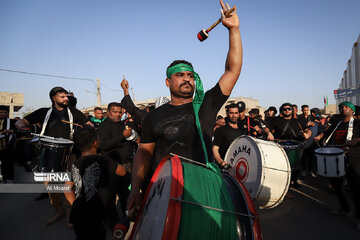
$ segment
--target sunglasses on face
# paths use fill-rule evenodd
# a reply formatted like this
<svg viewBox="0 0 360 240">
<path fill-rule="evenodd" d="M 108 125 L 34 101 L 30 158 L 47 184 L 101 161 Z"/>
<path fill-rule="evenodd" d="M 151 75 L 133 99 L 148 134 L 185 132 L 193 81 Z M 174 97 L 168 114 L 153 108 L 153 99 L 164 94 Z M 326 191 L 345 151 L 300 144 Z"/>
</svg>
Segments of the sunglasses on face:
<svg viewBox="0 0 360 240">
<path fill-rule="evenodd" d="M 283 108 L 283 111 L 291 111 L 293 109 L 289 108 Z"/>
</svg>

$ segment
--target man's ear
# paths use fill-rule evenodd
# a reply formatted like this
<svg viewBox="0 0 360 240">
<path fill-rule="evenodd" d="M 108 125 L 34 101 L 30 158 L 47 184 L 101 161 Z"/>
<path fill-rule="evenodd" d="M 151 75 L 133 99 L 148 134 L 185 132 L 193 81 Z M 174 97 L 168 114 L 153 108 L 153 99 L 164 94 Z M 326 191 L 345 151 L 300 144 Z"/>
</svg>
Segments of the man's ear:
<svg viewBox="0 0 360 240">
<path fill-rule="evenodd" d="M 170 87 L 170 79 L 168 78 L 166 78 L 165 82 L 167 87 Z"/>
</svg>

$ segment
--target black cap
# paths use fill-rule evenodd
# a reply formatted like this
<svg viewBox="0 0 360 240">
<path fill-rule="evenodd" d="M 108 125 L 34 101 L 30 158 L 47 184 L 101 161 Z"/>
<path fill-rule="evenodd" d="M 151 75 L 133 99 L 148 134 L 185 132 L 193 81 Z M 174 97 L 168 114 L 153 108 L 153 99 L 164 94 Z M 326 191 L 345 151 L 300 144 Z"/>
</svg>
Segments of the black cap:
<svg viewBox="0 0 360 240">
<path fill-rule="evenodd" d="M 274 114 L 277 114 L 277 110 L 276 107 L 272 106 L 271 105 L 268 109 L 268 111 L 274 111 Z"/>
<path fill-rule="evenodd" d="M 243 112 L 246 108 L 246 104 L 242 101 L 237 102 L 239 103 L 235 103 L 238 105 L 240 113 L 241 112 Z"/>
<path fill-rule="evenodd" d="M 252 108 L 250 112 L 249 110 L 249 114 L 257 114 L 258 115 L 259 113 L 259 109 L 257 108 L 253 108 L 253 110 Z"/>
<path fill-rule="evenodd" d="M 311 113 L 313 113 L 317 116 L 321 116 L 321 110 L 318 108 L 312 108 L 311 111 Z"/>
</svg>

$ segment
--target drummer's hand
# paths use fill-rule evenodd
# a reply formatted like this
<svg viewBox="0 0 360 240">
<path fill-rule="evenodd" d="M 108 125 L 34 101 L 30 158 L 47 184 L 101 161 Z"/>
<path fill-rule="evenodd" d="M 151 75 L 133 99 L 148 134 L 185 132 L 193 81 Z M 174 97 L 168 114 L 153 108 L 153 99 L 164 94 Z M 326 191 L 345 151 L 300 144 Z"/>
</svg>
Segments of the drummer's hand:
<svg viewBox="0 0 360 240">
<path fill-rule="evenodd" d="M 347 146 L 355 146 L 360 142 L 360 138 L 355 138 L 347 142 L 346 143 Z"/>
<path fill-rule="evenodd" d="M 129 215 L 128 217 L 133 220 L 135 216 L 140 209 L 142 200 L 142 195 L 139 190 L 136 190 L 136 191 L 132 189 L 127 200 L 127 203 L 126 210 L 129 211 Z"/>
<path fill-rule="evenodd" d="M 224 4 L 222 0 L 220 0 L 220 4 L 222 8 L 221 11 L 222 19 L 222 23 L 225 27 L 229 29 L 229 30 L 233 28 L 235 29 L 236 27 L 238 30 L 239 26 L 239 20 L 238 16 L 236 12 L 236 7 L 234 11 L 227 16 L 225 16 L 226 12 L 227 11 L 231 9 L 228 3 Z"/>
<path fill-rule="evenodd" d="M 267 136 L 267 140 L 272 141 L 274 141 L 274 137 L 272 133 L 270 131 Z"/>
<path fill-rule="evenodd" d="M 132 129 L 127 126 L 126 127 L 123 131 L 123 134 L 125 138 L 127 138 L 131 136 L 132 134 Z"/>
<path fill-rule="evenodd" d="M 319 136 L 317 136 L 313 138 L 313 140 L 316 144 L 317 143 L 320 141 L 321 137 Z"/>
<path fill-rule="evenodd" d="M 307 124 L 307 126 L 315 126 L 315 123 L 311 121 L 310 120 Z"/>
<path fill-rule="evenodd" d="M 261 133 L 261 129 L 257 124 L 254 128 L 257 132 Z"/>
<path fill-rule="evenodd" d="M 12 133 L 14 131 L 6 129 L 2 131 L 2 134 Z"/>
</svg>

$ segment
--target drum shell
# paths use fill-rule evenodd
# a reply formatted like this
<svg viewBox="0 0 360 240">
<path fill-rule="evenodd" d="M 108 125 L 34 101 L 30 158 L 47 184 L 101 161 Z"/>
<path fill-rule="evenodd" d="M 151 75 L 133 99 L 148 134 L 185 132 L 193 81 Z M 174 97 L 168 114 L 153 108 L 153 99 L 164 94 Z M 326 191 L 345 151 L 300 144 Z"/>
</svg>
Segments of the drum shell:
<svg viewBox="0 0 360 240">
<path fill-rule="evenodd" d="M 282 146 L 286 153 L 292 170 L 299 170 L 301 166 L 301 160 L 302 150 L 303 152 L 300 142 L 294 141 L 286 141 L 284 142 L 279 142 L 280 146 Z"/>
<path fill-rule="evenodd" d="M 72 145 L 70 144 L 65 144 L 51 143 L 53 142 L 39 140 L 39 141 L 35 143 L 35 146 L 38 156 L 33 164 L 34 166 L 34 171 L 41 172 L 58 172 L 67 171 L 69 164 L 68 160 L 71 153 L 71 149 Z"/>
<path fill-rule="evenodd" d="M 174 201 L 174 199 L 187 199 L 182 196 L 186 190 L 184 187 L 184 182 L 187 179 L 182 178 L 183 174 L 181 163 L 177 156 L 175 156 L 168 159 L 162 159 L 153 176 L 150 184 L 146 192 L 140 211 L 134 224 L 130 239 L 182 239 L 185 237 L 180 235 L 185 232 L 181 223 L 185 221 L 184 216 L 191 213 L 192 214 L 187 216 L 197 222 L 192 230 L 198 230 L 207 225 L 193 217 L 194 212 L 186 211 L 184 213 L 182 205 L 187 204 Z M 254 237 L 250 239 L 261 239 L 260 223 L 259 223 L 256 211 L 252 204 L 252 208 L 247 208 L 246 213 L 249 213 L 249 209 L 251 210 L 251 215 L 254 211 L 255 220 L 250 222 L 252 227 L 250 231 L 257 230 L 257 233 L 246 234 Z M 198 189 L 199 192 L 206 191 L 207 187 L 203 189 Z M 194 236 L 194 239 L 204 239 L 198 236 Z M 228 213 L 224 213 L 224 217 L 228 217 Z M 192 206 L 201 209 L 203 208 L 199 206 Z M 201 231 L 198 231 L 198 235 L 202 235 Z M 158 193 L 160 192 L 156 189 L 161 189 L 161 194 Z M 246 200 L 252 202 L 251 198 Z M 207 171 L 211 171 L 211 170 L 203 168 Z M 237 200 L 232 199 L 234 203 Z M 172 170 L 172 174 L 168 173 Z M 162 187 L 159 188 L 159 183 Z M 213 237 L 212 239 L 217 239 Z"/>
<path fill-rule="evenodd" d="M 345 175 L 345 155 L 343 150 L 339 148 L 333 148 L 330 147 L 326 148 L 320 148 L 315 150 L 315 155 L 317 163 L 317 174 L 321 176 L 328 177 L 341 177 Z"/>
<path fill-rule="evenodd" d="M 282 202 L 289 188 L 291 173 L 289 162 L 286 153 L 280 145 L 274 142 L 266 141 L 247 136 L 241 136 L 233 141 L 226 153 L 225 159 L 232 167 L 228 173 L 244 184 L 257 206 L 261 208 L 271 208 L 275 207 Z"/>
</svg>

